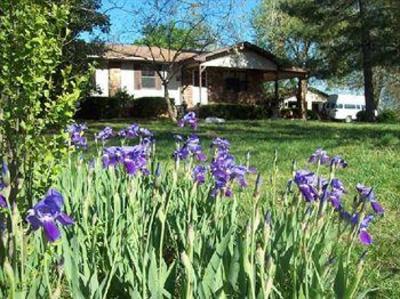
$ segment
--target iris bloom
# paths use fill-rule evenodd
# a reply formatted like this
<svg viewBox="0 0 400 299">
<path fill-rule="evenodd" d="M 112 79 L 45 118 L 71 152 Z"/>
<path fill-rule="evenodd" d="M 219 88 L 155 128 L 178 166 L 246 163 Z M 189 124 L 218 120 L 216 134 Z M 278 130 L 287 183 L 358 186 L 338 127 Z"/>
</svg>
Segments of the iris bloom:
<svg viewBox="0 0 400 299">
<path fill-rule="evenodd" d="M 366 215 L 362 221 L 361 220 L 359 231 L 359 238 L 360 242 L 364 245 L 368 245 L 372 244 L 373 240 L 372 237 L 367 230 L 368 227 L 370 223 L 373 219 L 374 217 L 371 215 Z"/>
<path fill-rule="evenodd" d="M 87 139 L 83 136 L 85 131 L 86 129 L 87 131 L 87 125 L 85 124 L 79 124 L 75 123 L 68 126 L 67 127 L 67 131 L 70 135 L 70 138 L 71 144 L 78 148 L 87 148 Z"/>
<path fill-rule="evenodd" d="M 1 193 L 0 196 L 0 207 L 5 208 L 7 208 L 7 204 L 6 199 Z"/>
<path fill-rule="evenodd" d="M 7 204 L 6 199 L 0 192 L 0 207 L 5 208 L 7 208 Z M 5 188 L 5 184 L 0 180 L 0 191 L 1 191 Z"/>
<path fill-rule="evenodd" d="M 342 208 L 342 198 L 344 194 L 346 191 L 343 184 L 339 179 L 335 178 L 331 180 L 330 186 L 328 186 L 327 182 L 323 187 L 323 193 L 321 198 L 324 200 L 328 200 L 336 210 L 341 210 Z"/>
<path fill-rule="evenodd" d="M 205 182 L 205 178 L 206 172 L 207 171 L 206 167 L 205 167 L 201 165 L 196 165 L 198 166 L 195 166 L 192 172 L 192 176 L 194 181 L 199 185 L 204 183 Z"/>
<path fill-rule="evenodd" d="M 71 134 L 76 133 L 81 133 L 88 129 L 87 125 L 85 124 L 80 124 L 74 123 L 72 124 L 67 126 L 67 132 Z"/>
<path fill-rule="evenodd" d="M 38 230 L 41 226 L 43 229 L 46 237 L 49 242 L 53 242 L 60 238 L 60 231 L 56 223 L 66 226 L 74 224 L 74 221 L 66 214 L 62 210 L 64 202 L 63 196 L 59 192 L 54 189 L 50 189 L 44 198 L 35 205 L 32 209 L 28 210 L 28 214 L 26 219 L 30 224 L 33 230 Z"/>
<path fill-rule="evenodd" d="M 197 160 L 201 161 L 205 161 L 207 158 L 205 154 L 203 153 L 202 148 L 200 144 L 200 140 L 198 136 L 193 134 L 192 135 L 188 137 L 186 141 L 175 151 L 173 155 L 176 161 L 177 160 L 186 160 L 190 155 L 195 156 Z"/>
<path fill-rule="evenodd" d="M 228 140 L 224 138 L 223 138 L 218 137 L 214 139 L 211 145 L 212 147 L 216 147 L 219 151 L 228 151 L 230 147 L 230 144 Z"/>
<path fill-rule="evenodd" d="M 348 165 L 348 163 L 343 159 L 339 156 L 336 156 L 331 159 L 331 166 L 335 166 L 337 168 L 346 168 Z"/>
<path fill-rule="evenodd" d="M 361 184 L 357 184 L 356 188 L 360 195 L 360 199 L 363 201 L 365 200 L 369 202 L 370 202 L 372 208 L 376 214 L 380 215 L 384 214 L 384 210 L 382 206 L 376 199 L 375 194 L 372 188 L 370 187 L 365 186 Z"/>
<path fill-rule="evenodd" d="M 368 231 L 369 224 L 371 223 L 374 218 L 373 215 L 368 215 L 363 218 L 360 223 L 360 217 L 359 213 L 355 213 L 352 215 L 346 211 L 345 210 L 341 210 L 340 215 L 345 221 L 354 227 L 355 226 L 359 225 L 358 232 L 358 236 L 360 243 L 364 245 L 368 245 L 372 244 L 373 240 L 372 237 Z"/>
<path fill-rule="evenodd" d="M 125 169 L 128 174 L 133 175 L 140 171 L 145 174 L 149 174 L 147 167 L 148 158 L 149 154 L 149 145 L 140 144 L 135 146 L 114 147 L 116 146 L 106 148 L 104 149 L 103 158 L 102 157 L 104 167 L 107 168 L 111 166 L 113 167 L 119 164 L 123 165 Z"/>
<path fill-rule="evenodd" d="M 330 157 L 328 156 L 326 151 L 321 148 L 319 148 L 311 155 L 309 159 L 309 163 L 313 163 L 315 164 L 319 163 L 321 164 L 325 164 L 329 163 L 330 159 Z"/>
<path fill-rule="evenodd" d="M 215 183 L 212 193 L 213 196 L 216 196 L 218 192 L 222 191 L 224 195 L 230 197 L 232 193 L 231 187 L 232 183 L 237 182 L 241 188 L 247 187 L 246 174 L 253 172 L 250 169 L 242 165 L 237 165 L 233 156 L 229 153 L 225 151 L 219 151 L 211 163 L 211 172 L 213 176 Z"/>
<path fill-rule="evenodd" d="M 313 172 L 310 172 L 306 170 L 300 170 L 295 173 L 294 181 L 297 185 L 304 199 L 308 202 L 313 202 L 317 200 L 319 195 L 316 186 L 317 185 L 319 180 L 318 179 Z"/>
<path fill-rule="evenodd" d="M 113 137 L 114 135 L 113 129 L 110 127 L 105 127 L 104 129 L 99 132 L 95 135 L 95 139 L 98 140 L 105 141 Z"/>
<path fill-rule="evenodd" d="M 194 112 L 190 112 L 185 115 L 184 116 L 181 120 L 178 121 L 178 126 L 181 127 L 185 127 L 183 126 L 188 125 L 193 129 L 197 129 L 198 125 L 198 120 L 195 113 Z"/>
</svg>

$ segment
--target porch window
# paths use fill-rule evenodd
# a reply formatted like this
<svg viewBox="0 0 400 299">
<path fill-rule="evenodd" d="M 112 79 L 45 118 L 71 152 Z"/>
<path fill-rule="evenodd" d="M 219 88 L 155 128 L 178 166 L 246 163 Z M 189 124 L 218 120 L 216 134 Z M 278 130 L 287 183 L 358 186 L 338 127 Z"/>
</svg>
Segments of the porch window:
<svg viewBox="0 0 400 299">
<path fill-rule="evenodd" d="M 142 77 L 141 75 L 142 83 L 142 88 L 155 89 L 156 87 L 156 78 L 157 74 L 156 71 L 149 68 L 144 68 L 142 71 Z"/>
<path fill-rule="evenodd" d="M 248 90 L 248 86 L 247 73 L 245 72 L 230 72 L 225 74 L 225 84 L 224 89 L 227 91 L 239 92 Z"/>
</svg>

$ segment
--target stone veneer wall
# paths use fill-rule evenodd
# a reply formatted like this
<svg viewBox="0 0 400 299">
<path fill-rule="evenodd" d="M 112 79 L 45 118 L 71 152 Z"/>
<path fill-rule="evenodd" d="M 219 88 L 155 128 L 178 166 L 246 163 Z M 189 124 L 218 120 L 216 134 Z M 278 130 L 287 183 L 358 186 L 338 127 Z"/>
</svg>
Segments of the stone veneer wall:
<svg viewBox="0 0 400 299">
<path fill-rule="evenodd" d="M 238 92 L 230 91 L 225 90 L 225 78 L 224 73 L 227 72 L 223 69 L 213 68 L 209 67 L 211 68 L 207 68 L 208 86 L 208 103 L 224 103 L 247 104 L 260 104 L 265 103 L 265 96 L 263 90 L 263 82 L 265 82 L 263 72 L 255 70 L 246 70 L 247 74 L 248 87 L 246 91 L 242 91 Z"/>
<path fill-rule="evenodd" d="M 186 70 L 183 70 L 181 81 L 182 79 L 182 93 L 183 97 L 182 99 L 186 104 L 189 107 L 193 107 L 193 91 L 192 84 L 193 80 L 192 73 L 190 70 L 184 69 Z"/>
<path fill-rule="evenodd" d="M 109 65 L 109 94 L 110 96 L 114 96 L 121 88 L 121 63 L 119 62 L 110 62 Z"/>
</svg>

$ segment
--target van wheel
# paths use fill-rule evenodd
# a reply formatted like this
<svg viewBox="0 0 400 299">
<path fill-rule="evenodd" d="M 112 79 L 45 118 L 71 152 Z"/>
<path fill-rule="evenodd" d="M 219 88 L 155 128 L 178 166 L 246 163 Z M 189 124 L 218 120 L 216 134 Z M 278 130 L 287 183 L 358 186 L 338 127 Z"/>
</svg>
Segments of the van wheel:
<svg viewBox="0 0 400 299">
<path fill-rule="evenodd" d="M 351 116 L 347 116 L 345 119 L 346 124 L 347 123 L 351 123 L 352 121 L 352 117 Z"/>
</svg>

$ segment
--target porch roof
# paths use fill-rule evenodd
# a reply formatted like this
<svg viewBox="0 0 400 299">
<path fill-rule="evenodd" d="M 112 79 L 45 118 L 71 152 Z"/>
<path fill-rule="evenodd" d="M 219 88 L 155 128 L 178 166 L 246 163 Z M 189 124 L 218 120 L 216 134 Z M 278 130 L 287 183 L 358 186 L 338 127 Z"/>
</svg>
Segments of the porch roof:
<svg viewBox="0 0 400 299">
<path fill-rule="evenodd" d="M 241 70 L 256 70 L 264 72 L 264 77 L 266 81 L 271 81 L 298 78 L 307 78 L 308 72 L 307 70 L 294 66 L 290 66 L 281 64 L 276 56 L 266 50 L 248 42 L 243 42 L 233 46 L 220 49 L 192 57 L 187 59 L 189 66 L 193 67 L 197 66 L 203 68 L 212 67 Z"/>
</svg>

